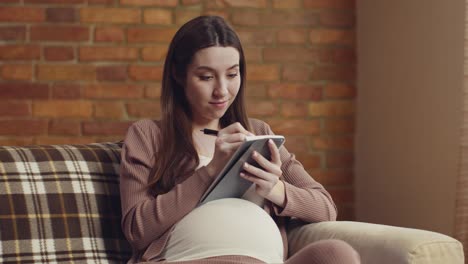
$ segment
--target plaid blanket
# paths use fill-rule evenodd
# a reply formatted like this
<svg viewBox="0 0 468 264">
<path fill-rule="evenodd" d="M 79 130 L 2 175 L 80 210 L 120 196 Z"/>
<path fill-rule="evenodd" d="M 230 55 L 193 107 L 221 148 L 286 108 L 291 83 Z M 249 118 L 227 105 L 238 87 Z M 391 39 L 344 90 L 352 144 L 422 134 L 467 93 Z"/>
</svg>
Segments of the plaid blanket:
<svg viewBox="0 0 468 264">
<path fill-rule="evenodd" d="M 131 256 L 131 249 L 123 235 L 120 227 L 119 168 L 121 143 L 98 143 L 85 145 L 58 145 L 15 147 L 0 147 L 0 263 L 123 263 Z"/>
</svg>

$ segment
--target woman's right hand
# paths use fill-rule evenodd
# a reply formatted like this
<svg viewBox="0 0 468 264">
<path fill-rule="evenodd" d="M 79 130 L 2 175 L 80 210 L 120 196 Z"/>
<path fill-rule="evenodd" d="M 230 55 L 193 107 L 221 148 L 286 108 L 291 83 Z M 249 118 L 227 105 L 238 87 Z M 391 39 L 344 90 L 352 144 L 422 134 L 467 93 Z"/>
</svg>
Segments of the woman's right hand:
<svg viewBox="0 0 468 264">
<path fill-rule="evenodd" d="M 215 149 L 212 161 L 206 166 L 209 174 L 214 177 L 219 174 L 222 169 L 225 165 L 228 160 L 237 149 L 245 140 L 246 136 L 251 136 L 255 135 L 248 131 L 238 122 L 236 122 L 218 131 L 217 138 L 215 142 Z"/>
</svg>

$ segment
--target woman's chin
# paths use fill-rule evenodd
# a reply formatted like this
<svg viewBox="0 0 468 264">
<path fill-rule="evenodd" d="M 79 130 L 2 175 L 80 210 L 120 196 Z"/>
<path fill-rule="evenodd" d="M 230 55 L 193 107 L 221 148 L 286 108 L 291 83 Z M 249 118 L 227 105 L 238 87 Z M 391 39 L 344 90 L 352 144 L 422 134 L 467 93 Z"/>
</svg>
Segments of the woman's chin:
<svg viewBox="0 0 468 264">
<path fill-rule="evenodd" d="M 213 112 L 209 115 L 210 117 L 209 119 L 215 120 L 215 119 L 219 120 L 220 119 L 224 116 L 227 111 L 225 110 L 221 111 L 217 111 Z"/>
</svg>

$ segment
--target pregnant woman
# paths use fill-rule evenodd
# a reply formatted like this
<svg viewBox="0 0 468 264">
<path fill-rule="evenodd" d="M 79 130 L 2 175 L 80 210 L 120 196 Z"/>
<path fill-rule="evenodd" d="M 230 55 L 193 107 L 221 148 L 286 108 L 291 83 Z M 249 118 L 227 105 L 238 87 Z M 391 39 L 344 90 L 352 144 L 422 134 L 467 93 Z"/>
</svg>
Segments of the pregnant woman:
<svg viewBox="0 0 468 264">
<path fill-rule="evenodd" d="M 164 67 L 161 98 L 161 120 L 139 120 L 129 128 L 123 145 L 120 175 L 123 232 L 133 248 L 133 255 L 129 262 L 180 263 L 359 263 L 359 256 L 347 243 L 337 240 L 325 240 L 310 244 L 292 256 L 287 256 L 286 226 L 292 217 L 308 222 L 334 221 L 338 212 L 329 193 L 305 171 L 302 166 L 284 146 L 277 148 L 274 143 L 269 144 L 271 158 L 267 159 L 257 153 L 252 155 L 259 168 L 246 163 L 240 176 L 256 184 L 248 200 L 231 198 L 217 200 L 198 206 L 199 200 L 233 153 L 248 135 L 259 135 L 274 134 L 268 125 L 262 121 L 248 118 L 244 106 L 244 92 L 246 84 L 246 65 L 241 43 L 236 33 L 222 18 L 214 16 L 202 16 L 189 21 L 178 30 L 169 47 Z M 205 135 L 201 130 L 207 128 L 219 131 L 217 136 Z"/>
</svg>

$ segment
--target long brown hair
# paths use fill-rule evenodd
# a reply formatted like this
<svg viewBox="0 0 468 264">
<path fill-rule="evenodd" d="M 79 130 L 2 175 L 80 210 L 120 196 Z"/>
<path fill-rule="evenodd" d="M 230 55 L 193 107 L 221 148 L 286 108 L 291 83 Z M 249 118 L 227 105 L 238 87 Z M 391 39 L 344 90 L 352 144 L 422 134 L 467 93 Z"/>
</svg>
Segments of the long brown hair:
<svg viewBox="0 0 468 264">
<path fill-rule="evenodd" d="M 239 63 L 241 82 L 239 91 L 234 101 L 220 120 L 220 125 L 224 127 L 235 122 L 239 122 L 248 130 L 249 125 L 244 103 L 244 95 L 246 76 L 245 56 L 239 38 L 232 28 L 219 16 L 200 16 L 186 23 L 177 31 L 170 44 L 165 62 L 162 82 L 160 135 L 158 151 L 156 155 L 154 167 L 149 179 L 150 189 L 159 193 L 167 192 L 175 186 L 177 178 L 192 172 L 199 164 L 199 158 L 192 139 L 192 113 L 185 94 L 185 83 L 188 65 L 192 62 L 193 56 L 198 50 L 214 46 L 233 47 L 238 50 L 240 57 Z"/>
</svg>

